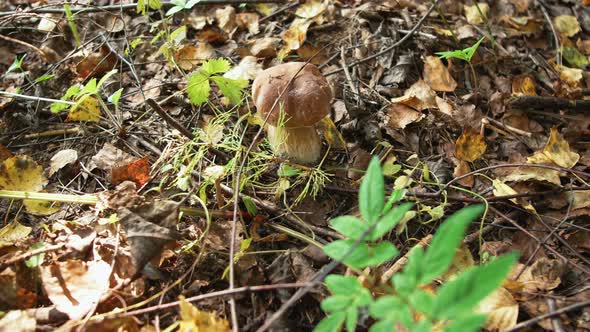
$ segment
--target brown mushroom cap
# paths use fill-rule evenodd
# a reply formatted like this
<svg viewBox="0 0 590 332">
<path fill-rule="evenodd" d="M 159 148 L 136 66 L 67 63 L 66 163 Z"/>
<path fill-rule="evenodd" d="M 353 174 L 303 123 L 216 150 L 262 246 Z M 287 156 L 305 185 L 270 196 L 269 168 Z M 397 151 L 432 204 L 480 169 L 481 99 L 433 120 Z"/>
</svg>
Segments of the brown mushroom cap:
<svg viewBox="0 0 590 332">
<path fill-rule="evenodd" d="M 254 103 L 261 117 L 266 118 L 276 100 L 294 75 L 299 71 L 297 75 L 281 98 L 281 102 L 277 103 L 268 120 L 268 124 L 276 126 L 280 116 L 280 105 L 282 101 L 282 109 L 285 114 L 284 119 L 284 127 L 302 127 L 311 126 L 329 114 L 332 92 L 328 82 L 315 65 L 302 62 L 291 62 L 271 67 L 258 74 L 253 83 L 253 97 Z"/>
</svg>

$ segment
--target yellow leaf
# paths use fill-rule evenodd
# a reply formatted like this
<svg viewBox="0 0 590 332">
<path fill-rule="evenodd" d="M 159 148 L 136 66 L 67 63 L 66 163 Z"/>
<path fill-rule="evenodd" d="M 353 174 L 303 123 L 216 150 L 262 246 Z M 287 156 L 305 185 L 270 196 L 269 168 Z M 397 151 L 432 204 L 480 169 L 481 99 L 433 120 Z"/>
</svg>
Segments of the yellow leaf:
<svg viewBox="0 0 590 332">
<path fill-rule="evenodd" d="M 0 231 L 0 248 L 12 245 L 17 241 L 26 238 L 30 233 L 32 229 L 31 227 L 24 226 L 17 221 L 12 221 L 12 222 L 3 227 Z"/>
<path fill-rule="evenodd" d="M 590 191 L 588 190 L 575 190 L 570 193 L 571 192 L 568 192 L 568 196 L 573 200 L 571 209 L 574 210 L 590 207 Z"/>
<path fill-rule="evenodd" d="M 180 295 L 180 314 L 181 320 L 179 323 L 179 332 L 230 332 L 231 330 L 227 321 L 227 320 L 219 318 L 213 313 L 202 311 L 197 308 L 190 303 L 186 301 L 184 297 Z"/>
<path fill-rule="evenodd" d="M 527 74 L 528 75 L 520 75 L 513 78 L 512 85 L 512 96 L 537 96 L 536 91 L 534 79 L 532 76 Z"/>
<path fill-rule="evenodd" d="M 472 162 L 481 157 L 485 153 L 487 146 L 485 140 L 483 136 L 479 134 L 467 131 L 464 131 L 460 137 L 456 140 L 455 154 L 458 159 L 463 161 Z"/>
<path fill-rule="evenodd" d="M 496 330 L 503 331 L 511 328 L 516 324 L 518 316 L 519 310 L 518 304 L 509 291 L 502 287 L 501 287 L 487 297 L 478 304 L 477 312 L 487 315 L 487 322 L 485 328 L 488 330 Z"/>
<path fill-rule="evenodd" d="M 257 11 L 264 15 L 264 16 L 268 16 L 274 12 L 278 9 L 278 5 L 277 4 L 269 3 L 259 3 L 261 4 L 256 4 L 254 5 Z"/>
<path fill-rule="evenodd" d="M 576 17 L 571 15 L 561 15 L 554 18 L 554 23 L 556 30 L 567 37 L 571 37 L 577 34 L 581 30 L 580 25 Z"/>
<path fill-rule="evenodd" d="M 573 87 L 578 87 L 583 77 L 583 70 L 575 68 L 571 68 L 561 65 L 554 65 L 555 70 L 559 73 L 560 78 Z"/>
<path fill-rule="evenodd" d="M 498 197 L 499 196 L 503 196 L 514 195 L 519 194 L 515 190 L 503 182 L 495 178 L 492 182 L 494 188 L 493 191 L 494 196 Z M 517 205 L 519 205 L 528 210 L 532 212 L 536 212 L 535 208 L 528 202 L 524 200 L 520 200 L 520 201 L 515 198 L 511 198 L 510 201 Z"/>
<path fill-rule="evenodd" d="M 571 151 L 569 144 L 558 132 L 557 128 L 553 127 L 550 131 L 550 136 L 548 141 L 546 145 L 543 150 L 543 154 L 556 164 L 562 167 L 567 168 L 572 168 L 579 161 L 580 157 L 578 153 Z"/>
<path fill-rule="evenodd" d="M 324 135 L 325 138 L 330 147 L 335 149 L 339 149 L 346 150 L 346 142 L 338 130 L 333 122 L 329 117 L 325 117 L 320 121 L 319 126 L 320 124 L 320 129 Z"/>
<path fill-rule="evenodd" d="M 488 4 L 480 2 L 471 6 L 464 6 L 465 17 L 470 24 L 480 24 L 484 23 L 488 15 L 490 8 Z"/>
<path fill-rule="evenodd" d="M 76 105 L 72 106 L 66 120 L 68 122 L 78 121 L 81 122 L 100 122 L 101 112 L 98 100 L 91 96 L 87 96 L 78 106 Z"/>
<path fill-rule="evenodd" d="M 47 183 L 48 182 L 43 172 L 43 169 L 33 160 L 27 156 L 22 155 L 6 159 L 0 167 L 0 189 L 37 192 L 42 190 Z"/>
<path fill-rule="evenodd" d="M 24 199 L 23 203 L 27 211 L 28 212 L 35 215 L 45 216 L 53 214 L 60 210 L 60 204 L 50 201 L 40 200 Z"/>
</svg>

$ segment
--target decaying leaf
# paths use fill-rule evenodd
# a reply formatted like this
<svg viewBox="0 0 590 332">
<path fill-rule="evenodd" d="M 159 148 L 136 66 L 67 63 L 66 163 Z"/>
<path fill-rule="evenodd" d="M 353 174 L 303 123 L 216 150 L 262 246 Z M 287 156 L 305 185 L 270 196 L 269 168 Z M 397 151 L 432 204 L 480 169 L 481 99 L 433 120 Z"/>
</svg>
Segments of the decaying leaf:
<svg viewBox="0 0 590 332">
<path fill-rule="evenodd" d="M 572 202 L 572 206 L 571 209 L 574 210 L 590 207 L 590 191 L 588 190 L 575 190 L 567 193 Z"/>
<path fill-rule="evenodd" d="M 259 31 L 259 18 L 258 14 L 254 13 L 239 13 L 236 15 L 236 19 L 238 27 L 245 28 L 249 31 L 250 34 L 257 34 Z"/>
<path fill-rule="evenodd" d="M 36 192 L 41 191 L 48 181 L 43 172 L 43 168 L 34 161 L 30 157 L 21 155 L 10 158 L 4 161 L 0 167 L 0 189 L 27 191 Z"/>
<path fill-rule="evenodd" d="M 179 332 L 192 332 L 196 331 L 203 332 L 230 332 L 231 330 L 228 320 L 218 318 L 216 314 L 199 310 L 197 307 L 186 301 L 182 295 L 180 298 L 180 311 Z"/>
<path fill-rule="evenodd" d="M 101 109 L 98 101 L 95 97 L 91 96 L 85 96 L 83 101 L 78 105 L 80 106 L 74 105 L 71 107 L 66 121 L 71 122 L 99 122 L 101 117 Z"/>
<path fill-rule="evenodd" d="M 485 142 L 485 138 L 481 134 L 468 131 L 464 131 L 461 136 L 457 139 L 456 144 L 455 151 L 455 155 L 458 159 L 463 161 L 472 162 L 481 157 L 485 153 L 487 146 Z"/>
<path fill-rule="evenodd" d="M 543 154 L 557 165 L 561 167 L 567 168 L 571 168 L 576 165 L 580 158 L 579 154 L 572 151 L 568 142 L 564 138 L 558 131 L 554 126 L 550 131 L 550 136 L 543 150 Z"/>
<path fill-rule="evenodd" d="M 257 62 L 257 58 L 252 56 L 247 56 L 242 59 L 238 65 L 233 67 L 222 76 L 232 79 L 252 80 L 256 77 L 259 72 L 263 70 L 263 66 Z"/>
<path fill-rule="evenodd" d="M 183 46 L 177 50 L 174 56 L 176 62 L 180 68 L 187 71 L 191 70 L 201 63 L 208 59 L 215 58 L 216 54 L 214 49 L 209 43 L 205 42 L 201 42 L 196 46 L 187 44 Z"/>
<path fill-rule="evenodd" d="M 408 125 L 412 123 L 419 121 L 426 116 L 422 113 L 417 111 L 403 104 L 394 104 L 396 103 L 390 105 L 387 113 L 388 121 L 388 126 L 393 129 L 404 129 Z"/>
<path fill-rule="evenodd" d="M 500 288 L 480 302 L 478 305 L 477 311 L 488 316 L 485 328 L 489 330 L 496 330 L 503 331 L 512 328 L 516 323 L 518 318 L 519 308 L 518 304 L 509 291 L 502 287 Z"/>
<path fill-rule="evenodd" d="M 559 73 L 560 78 L 573 87 L 578 87 L 583 78 L 583 70 L 577 68 L 573 68 L 567 67 L 563 65 L 559 65 L 555 64 L 554 66 L 555 70 Z"/>
<path fill-rule="evenodd" d="M 48 171 L 48 175 L 51 176 L 59 170 L 65 166 L 74 162 L 78 159 L 78 154 L 76 150 L 70 149 L 66 149 L 58 152 L 51 158 L 50 166 Z"/>
<path fill-rule="evenodd" d="M 0 330 L 5 331 L 33 332 L 36 331 L 36 318 L 29 314 L 24 310 L 12 310 L 5 314 L 0 320 Z"/>
<path fill-rule="evenodd" d="M 25 226 L 15 220 L 0 229 L 0 248 L 13 245 L 16 242 L 25 239 L 31 232 L 33 228 Z"/>
<path fill-rule="evenodd" d="M 530 75 L 520 75 L 513 78 L 512 85 L 512 96 L 533 96 L 537 95 L 535 85 L 534 78 Z"/>
<path fill-rule="evenodd" d="M 393 103 L 399 103 L 413 108 L 419 111 L 431 108 L 437 108 L 436 97 L 436 93 L 424 80 L 419 80 L 404 92 L 404 95 L 400 97 L 394 98 L 390 101 Z"/>
<path fill-rule="evenodd" d="M 455 168 L 454 171 L 453 176 L 458 177 L 466 174 L 472 171 L 470 166 L 468 162 L 463 160 L 459 160 L 459 162 Z M 475 180 L 474 176 L 469 176 L 459 180 L 458 183 L 462 185 L 470 188 L 473 187 Z"/>
<path fill-rule="evenodd" d="M 146 156 L 131 163 L 112 168 L 111 171 L 111 180 L 113 184 L 119 184 L 125 181 L 132 181 L 136 183 L 140 188 L 149 181 L 150 177 L 149 161 L 149 157 Z"/>
<path fill-rule="evenodd" d="M 483 2 L 480 2 L 470 6 L 465 5 L 464 8 L 465 16 L 467 20 L 470 24 L 483 24 L 487 18 L 490 8 L 488 4 Z"/>
<path fill-rule="evenodd" d="M 219 26 L 223 31 L 227 33 L 231 33 L 235 29 L 236 25 L 236 15 L 234 7 L 229 5 L 222 8 L 220 8 L 215 11 L 215 16 Z"/>
<path fill-rule="evenodd" d="M 447 67 L 443 63 L 439 57 L 435 56 L 427 56 L 424 62 L 424 73 L 423 71 L 424 80 L 433 90 L 437 91 L 450 92 L 454 91 L 457 86 L 456 82 L 451 75 Z"/>
<path fill-rule="evenodd" d="M 514 189 L 498 179 L 494 179 L 492 182 L 494 188 L 493 191 L 494 196 L 499 197 L 497 196 L 502 196 L 515 195 L 519 193 Z M 515 204 L 520 205 L 527 210 L 531 211 L 536 213 L 536 211 L 532 204 L 528 202 L 523 199 L 512 198 L 509 200 Z"/>
<path fill-rule="evenodd" d="M 572 37 L 582 30 L 576 17 L 571 15 L 561 15 L 554 18 L 554 24 L 557 31 L 564 35 L 568 37 Z"/>
<path fill-rule="evenodd" d="M 104 145 L 98 153 L 92 157 L 88 167 L 90 171 L 94 170 L 96 168 L 106 171 L 110 171 L 112 168 L 123 165 L 132 163 L 135 159 L 134 157 L 127 153 L 119 149 L 110 143 L 105 143 Z"/>
<path fill-rule="evenodd" d="M 86 262 L 74 259 L 65 261 L 55 262 L 47 266 L 40 267 L 43 286 L 51 302 L 55 305 L 57 310 L 67 314 L 72 319 L 80 319 L 92 309 L 103 295 L 108 291 L 111 268 L 109 264 L 102 260 Z"/>
</svg>

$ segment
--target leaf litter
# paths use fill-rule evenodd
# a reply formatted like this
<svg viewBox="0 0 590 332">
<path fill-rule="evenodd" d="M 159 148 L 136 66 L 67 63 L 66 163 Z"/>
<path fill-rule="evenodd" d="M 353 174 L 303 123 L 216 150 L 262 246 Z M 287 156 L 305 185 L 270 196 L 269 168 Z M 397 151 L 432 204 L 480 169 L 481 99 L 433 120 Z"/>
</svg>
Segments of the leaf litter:
<svg viewBox="0 0 590 332">
<path fill-rule="evenodd" d="M 0 16 L 3 34 L 21 42 L 0 38 L 0 113 L 0 209 L 3 222 L 0 232 L 0 307 L 0 329 L 33 330 L 39 326 L 109 330 L 118 325 L 132 330 L 177 327 L 181 330 L 229 331 L 232 311 L 222 296 L 193 303 L 189 297 L 227 290 L 229 281 L 228 253 L 233 245 L 236 287 L 306 282 L 327 260 L 317 246 L 337 239 L 326 225 L 330 218 L 359 211 L 355 199 L 359 181 L 372 154 L 382 159 L 388 189 L 403 188 L 417 205 L 389 237 L 404 254 L 414 241 L 428 238 L 442 217 L 464 205 L 488 200 L 489 210 L 458 252 L 447 277 L 515 249 L 523 256 L 501 288 L 480 303 L 478 310 L 488 315 L 487 330 L 507 330 L 524 321 L 553 311 L 546 298 L 554 298 L 557 308 L 588 301 L 588 216 L 590 212 L 588 114 L 573 107 L 588 102 L 589 9 L 587 1 L 436 2 L 438 7 L 417 30 L 411 30 L 431 4 L 418 1 L 311 0 L 286 3 L 227 3 L 203 6 L 196 3 L 167 18 L 155 9 L 160 1 L 141 1 L 143 14 L 134 9 L 75 12 L 73 30 L 65 14 L 36 14 L 26 11 Z M 265 121 L 257 117 L 246 88 L 261 70 L 287 61 L 310 61 L 326 75 L 334 90 L 333 113 L 317 126 L 325 144 L 322 165 L 299 165 L 273 156 L 267 138 L 255 134 Z M 293 290 L 236 293 L 237 319 L 242 330 L 255 330 L 294 294 Z M 273 323 L 280 329 L 311 330 L 324 317 L 319 306 L 325 291 L 318 287 Z M 569 330 L 587 328 L 583 310 L 543 320 L 531 328 L 552 330 L 556 319 Z M 93 196 L 91 203 L 32 199 L 17 200 L 5 192 Z M 242 172 L 236 231 L 232 233 L 233 197 L 237 172 Z M 150 310 L 144 315 L 124 316 L 115 298 Z M 41 3 L 0 3 L 0 11 L 38 10 Z M 33 312 L 52 307 L 64 315 L 43 321 Z M 145 105 L 146 99 L 155 99 L 173 122 Z M 158 304 L 178 300 L 181 304 L 165 316 Z M 389 48 L 409 33 L 408 41 Z M 246 169 L 239 169 L 241 158 L 247 158 Z M 77 48 L 75 34 L 84 42 Z"/>
</svg>

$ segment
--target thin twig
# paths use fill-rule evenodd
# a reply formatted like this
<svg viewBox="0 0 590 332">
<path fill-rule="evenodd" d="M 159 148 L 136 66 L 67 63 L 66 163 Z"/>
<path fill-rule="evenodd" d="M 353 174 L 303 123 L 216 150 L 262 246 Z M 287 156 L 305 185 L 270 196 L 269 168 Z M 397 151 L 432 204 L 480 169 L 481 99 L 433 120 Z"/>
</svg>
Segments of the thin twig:
<svg viewBox="0 0 590 332">
<path fill-rule="evenodd" d="M 562 60 L 561 49 L 558 34 L 556 29 L 552 21 L 546 6 L 547 6 L 545 2 L 541 0 L 537 0 L 537 2 L 542 11 L 545 18 L 551 29 L 556 49 L 556 61 L 557 65 L 562 65 Z"/>
<path fill-rule="evenodd" d="M 535 317 L 526 321 L 519 323 L 504 332 L 515 332 L 532 326 L 542 321 L 543 320 L 551 318 L 568 312 L 577 310 L 582 309 L 590 305 L 590 299 L 585 301 L 581 302 L 568 306 L 562 308 L 546 314 Z"/>
<path fill-rule="evenodd" d="M 20 40 L 9 37 L 0 34 L 0 38 L 10 42 L 19 44 L 24 46 L 33 50 L 40 55 L 43 59 L 43 60 L 47 61 L 47 56 L 45 52 L 39 48 L 35 46 Z"/>
<path fill-rule="evenodd" d="M 171 117 L 168 114 L 156 101 L 150 98 L 151 99 L 147 99 L 147 104 L 166 121 L 165 122 L 167 123 L 177 130 L 183 135 L 189 139 L 192 140 L 196 137 L 187 129 Z"/>
</svg>

